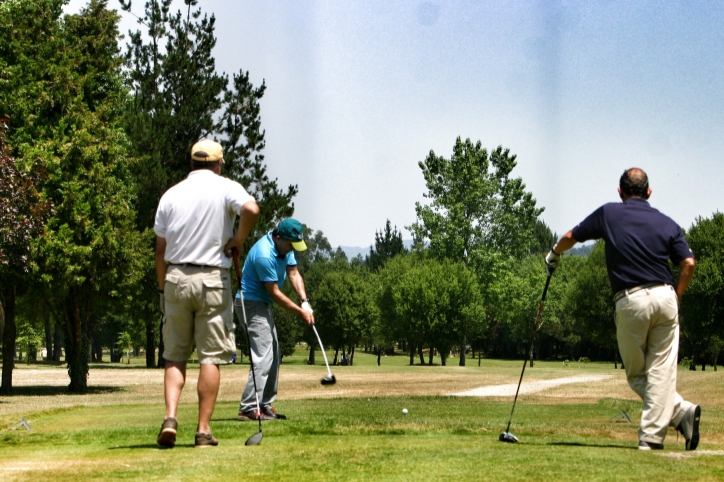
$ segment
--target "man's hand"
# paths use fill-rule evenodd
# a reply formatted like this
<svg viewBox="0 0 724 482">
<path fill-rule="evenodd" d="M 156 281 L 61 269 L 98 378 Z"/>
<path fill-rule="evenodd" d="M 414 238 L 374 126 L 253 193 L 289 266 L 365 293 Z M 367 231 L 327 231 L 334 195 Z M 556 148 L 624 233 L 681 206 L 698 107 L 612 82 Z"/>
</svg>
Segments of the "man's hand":
<svg viewBox="0 0 724 482">
<path fill-rule="evenodd" d="M 561 255 L 556 253 L 552 249 L 545 258 L 547 275 L 548 273 L 549 277 L 555 270 L 558 266 L 561 260 Z"/>
<path fill-rule="evenodd" d="M 308 301 L 304 301 L 303 303 L 302 301 L 301 308 L 305 311 L 306 311 L 310 313 L 313 313 L 313 310 L 309 302 Z"/>
<path fill-rule="evenodd" d="M 300 316 L 304 321 L 307 325 L 313 325 L 315 322 L 313 313 L 310 312 L 303 309 L 302 308 L 302 313 Z"/>
<path fill-rule="evenodd" d="M 165 316 L 165 296 L 163 292 L 159 292 L 160 298 L 160 309 L 163 315 Z"/>
</svg>

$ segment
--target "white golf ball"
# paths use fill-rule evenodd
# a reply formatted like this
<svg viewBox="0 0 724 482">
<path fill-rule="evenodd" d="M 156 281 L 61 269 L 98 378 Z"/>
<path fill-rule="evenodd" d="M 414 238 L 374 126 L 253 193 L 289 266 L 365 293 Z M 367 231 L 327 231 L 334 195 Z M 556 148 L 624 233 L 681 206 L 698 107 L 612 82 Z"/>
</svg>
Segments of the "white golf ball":
<svg viewBox="0 0 724 482">
<path fill-rule="evenodd" d="M 404 408 L 403 407 L 402 412 L 403 414 L 407 414 L 408 413 L 408 409 Z"/>
</svg>

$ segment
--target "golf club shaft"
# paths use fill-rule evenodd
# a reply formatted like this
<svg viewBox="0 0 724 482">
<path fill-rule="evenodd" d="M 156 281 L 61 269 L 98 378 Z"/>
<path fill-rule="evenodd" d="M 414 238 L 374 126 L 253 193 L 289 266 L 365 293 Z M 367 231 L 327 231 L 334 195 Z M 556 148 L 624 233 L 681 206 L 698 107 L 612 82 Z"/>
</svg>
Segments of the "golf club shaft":
<svg viewBox="0 0 724 482">
<path fill-rule="evenodd" d="M 241 309 L 242 307 L 243 320 L 245 327 L 249 349 L 249 356 L 256 401 L 259 426 L 260 433 L 262 429 L 261 424 L 261 411 L 260 407 L 257 387 L 255 377 L 253 358 L 253 354 L 251 346 L 249 330 L 246 317 L 242 287 L 241 277 L 238 260 L 238 251 L 234 249 L 233 255 L 235 270 L 239 284 L 239 290 Z"/>
<path fill-rule="evenodd" d="M 547 293 L 552 273 L 548 275 L 536 316 L 534 327 L 531 336 L 526 359 L 524 361 L 512 408 L 508 424 L 505 432 L 509 432 L 516 403 L 525 370 L 526 364 L 527 364 L 532 352 L 535 334 L 539 328 L 540 322 Z"/>
<path fill-rule="evenodd" d="M 312 327 L 318 340 L 323 357 L 324 358 L 326 367 L 328 371 L 328 375 L 331 377 L 332 375 L 324 349 L 322 343 L 315 326 L 316 325 L 312 324 Z"/>
</svg>

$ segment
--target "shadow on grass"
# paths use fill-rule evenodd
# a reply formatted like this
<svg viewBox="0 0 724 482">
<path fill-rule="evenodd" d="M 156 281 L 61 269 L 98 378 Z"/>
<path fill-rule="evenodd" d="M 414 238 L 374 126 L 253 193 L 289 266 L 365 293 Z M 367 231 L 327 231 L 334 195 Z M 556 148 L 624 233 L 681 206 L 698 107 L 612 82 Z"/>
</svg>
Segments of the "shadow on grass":
<svg viewBox="0 0 724 482">
<path fill-rule="evenodd" d="M 148 443 L 146 444 L 126 445 L 122 445 L 113 447 L 109 447 L 108 450 L 131 449 L 155 449 L 160 451 L 171 450 L 171 448 L 162 447 L 155 443 Z M 189 444 L 176 444 L 174 448 L 195 448 L 195 444 L 191 443 Z"/>
<path fill-rule="evenodd" d="M 24 396 L 46 396 L 69 395 L 91 395 L 123 392 L 127 391 L 124 387 L 102 386 L 93 386 L 88 388 L 86 393 L 82 393 L 70 392 L 67 386 L 20 386 L 18 387 L 14 387 L 11 395 L 3 395 L 3 397 Z"/>
<path fill-rule="evenodd" d="M 605 444 L 597 444 L 593 443 L 589 444 L 577 442 L 554 442 L 552 443 L 542 445 L 565 446 L 581 447 L 602 448 L 610 448 L 631 450 L 634 449 L 638 450 L 638 447 L 634 447 L 627 445 Z"/>
</svg>

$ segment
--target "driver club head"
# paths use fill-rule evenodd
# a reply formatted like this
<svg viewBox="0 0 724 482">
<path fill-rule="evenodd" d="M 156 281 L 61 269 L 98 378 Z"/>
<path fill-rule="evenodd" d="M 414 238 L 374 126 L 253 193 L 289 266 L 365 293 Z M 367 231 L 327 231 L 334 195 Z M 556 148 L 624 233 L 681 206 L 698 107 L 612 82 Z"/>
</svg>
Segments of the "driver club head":
<svg viewBox="0 0 724 482">
<path fill-rule="evenodd" d="M 321 384 L 324 385 L 332 385 L 336 383 L 336 378 L 333 374 L 325 376 L 321 380 Z"/>
<path fill-rule="evenodd" d="M 499 441 L 509 443 L 518 443 L 519 441 L 517 437 L 511 433 L 507 432 L 502 432 L 499 437 Z"/>
<path fill-rule="evenodd" d="M 251 436 L 245 443 L 246 446 L 249 446 L 258 445 L 262 442 L 263 434 L 260 430 L 259 432 Z"/>
</svg>

